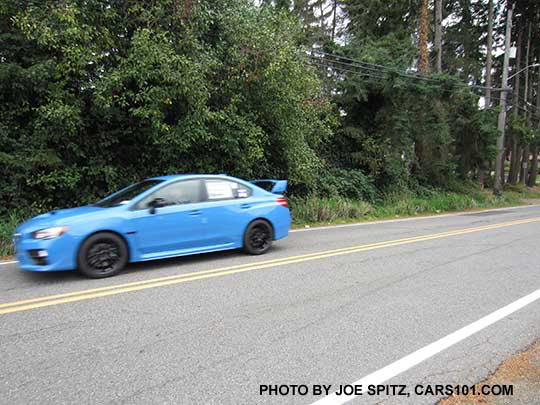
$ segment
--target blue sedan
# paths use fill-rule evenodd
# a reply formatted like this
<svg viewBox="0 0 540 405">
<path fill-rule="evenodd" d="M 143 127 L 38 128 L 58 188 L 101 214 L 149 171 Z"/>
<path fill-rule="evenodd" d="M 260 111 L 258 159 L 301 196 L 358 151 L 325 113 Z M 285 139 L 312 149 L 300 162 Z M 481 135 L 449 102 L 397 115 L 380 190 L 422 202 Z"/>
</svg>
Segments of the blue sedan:
<svg viewBox="0 0 540 405">
<path fill-rule="evenodd" d="M 146 179 L 121 190 L 92 205 L 54 211 L 34 217 L 17 228 L 14 238 L 17 259 L 21 269 L 41 272 L 77 269 L 88 277 L 97 278 L 112 276 L 120 272 L 128 262 L 135 262 L 230 249 L 242 248 L 251 254 L 263 254 L 269 250 L 273 241 L 287 237 L 291 222 L 287 201 L 282 195 L 288 184 L 283 180 L 262 180 L 250 182 L 223 175 L 173 175 Z"/>
</svg>

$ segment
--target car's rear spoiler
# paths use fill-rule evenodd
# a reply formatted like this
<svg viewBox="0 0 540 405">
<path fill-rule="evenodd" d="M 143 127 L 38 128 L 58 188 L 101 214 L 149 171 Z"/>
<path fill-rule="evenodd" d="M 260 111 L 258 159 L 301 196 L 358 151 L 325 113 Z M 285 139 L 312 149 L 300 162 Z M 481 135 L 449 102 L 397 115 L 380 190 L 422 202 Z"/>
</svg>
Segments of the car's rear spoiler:
<svg viewBox="0 0 540 405">
<path fill-rule="evenodd" d="M 280 194 L 285 192 L 287 188 L 288 181 L 286 180 L 263 179 L 259 180 L 254 180 L 249 182 L 256 185 L 264 189 L 276 194 Z"/>
</svg>

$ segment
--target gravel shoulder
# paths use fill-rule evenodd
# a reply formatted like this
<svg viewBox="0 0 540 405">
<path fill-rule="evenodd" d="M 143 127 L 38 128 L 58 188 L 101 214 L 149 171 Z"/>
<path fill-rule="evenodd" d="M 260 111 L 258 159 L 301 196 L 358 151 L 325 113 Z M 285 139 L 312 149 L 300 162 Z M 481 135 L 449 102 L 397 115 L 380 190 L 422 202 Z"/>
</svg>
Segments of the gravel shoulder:
<svg viewBox="0 0 540 405">
<path fill-rule="evenodd" d="M 540 341 L 537 341 L 524 351 L 511 356 L 502 363 L 495 372 L 483 381 L 477 384 L 477 389 L 482 385 L 496 385 L 509 384 L 513 385 L 513 396 L 476 395 L 456 395 L 440 401 L 438 405 L 459 405 L 488 404 L 495 405 L 518 404 L 532 404 L 539 403 L 540 399 Z"/>
</svg>

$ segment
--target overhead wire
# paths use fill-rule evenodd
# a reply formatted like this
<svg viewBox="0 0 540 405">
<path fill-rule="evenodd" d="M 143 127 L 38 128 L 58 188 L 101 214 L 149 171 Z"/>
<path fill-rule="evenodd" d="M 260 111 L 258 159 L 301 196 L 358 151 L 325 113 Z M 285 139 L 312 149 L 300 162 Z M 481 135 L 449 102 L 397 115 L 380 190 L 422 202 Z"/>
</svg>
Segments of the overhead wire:
<svg viewBox="0 0 540 405">
<path fill-rule="evenodd" d="M 524 112 L 532 112 L 517 104 L 515 104 L 511 103 L 507 106 L 511 108 L 516 108 Z M 530 117 L 531 121 L 540 122 L 540 118 L 535 115 L 533 115 Z"/>
<path fill-rule="evenodd" d="M 343 72 L 350 73 L 361 76 L 366 77 L 373 78 L 379 80 L 385 80 L 389 78 L 389 76 L 382 76 L 381 74 L 377 75 L 372 72 L 363 72 L 356 70 L 347 69 L 343 67 L 330 64 L 325 61 L 321 63 L 311 60 L 309 63 L 317 66 L 333 70 L 333 71 L 343 73 Z M 472 92 L 476 89 L 470 87 L 466 90 L 465 88 L 455 89 L 457 88 L 444 88 L 439 81 L 437 84 L 433 83 L 428 85 L 435 85 L 440 88 L 438 90 L 452 94 L 460 93 L 459 94 L 474 94 L 477 96 L 481 96 Z M 341 63 L 343 65 L 354 68 L 354 65 L 349 65 Z M 330 61 L 330 63 L 334 63 L 334 61 Z"/>
<path fill-rule="evenodd" d="M 432 78 L 418 73 L 410 72 L 402 72 L 395 68 L 378 64 L 371 63 L 347 57 L 341 55 L 333 54 L 321 51 L 315 51 L 323 55 L 344 60 L 347 60 L 354 64 L 363 65 L 379 69 L 384 69 L 390 71 L 395 74 L 406 77 L 428 81 L 440 83 L 441 81 L 440 79 Z M 499 91 L 504 90 L 503 88 L 489 87 L 464 83 L 453 83 L 457 86 L 468 87 L 473 87 L 484 90 L 489 89 L 493 91 Z"/>
<path fill-rule="evenodd" d="M 316 50 L 308 56 L 312 59 L 318 59 L 335 63 L 350 67 L 355 67 L 374 72 L 381 73 L 381 70 L 403 77 L 406 77 L 411 79 L 422 80 L 436 83 L 440 85 L 442 81 L 441 80 L 410 72 L 403 72 L 391 67 L 367 62 L 339 55 Z M 464 83 L 459 83 L 453 82 L 452 86 L 462 87 L 471 89 L 472 88 L 483 90 L 491 89 L 493 91 L 508 91 L 509 88 L 506 89 L 494 87 L 489 87 Z M 324 56 L 318 56 L 314 54 L 315 53 Z"/>
<path fill-rule="evenodd" d="M 317 66 L 326 68 L 341 72 L 344 72 L 356 74 L 367 77 L 370 77 L 378 79 L 386 79 L 386 77 L 381 75 L 375 75 L 373 74 L 346 69 L 345 68 L 332 66 L 324 63 L 320 63 L 312 61 L 310 61 L 310 63 Z"/>
<path fill-rule="evenodd" d="M 528 112 L 537 113 L 535 114 L 540 114 L 540 108 L 531 103 L 527 100 L 524 98 L 517 97 L 517 102 L 524 106 L 525 110 Z M 511 103 L 512 102 L 513 102 L 515 98 L 513 93 L 511 93 L 507 101 Z"/>
</svg>

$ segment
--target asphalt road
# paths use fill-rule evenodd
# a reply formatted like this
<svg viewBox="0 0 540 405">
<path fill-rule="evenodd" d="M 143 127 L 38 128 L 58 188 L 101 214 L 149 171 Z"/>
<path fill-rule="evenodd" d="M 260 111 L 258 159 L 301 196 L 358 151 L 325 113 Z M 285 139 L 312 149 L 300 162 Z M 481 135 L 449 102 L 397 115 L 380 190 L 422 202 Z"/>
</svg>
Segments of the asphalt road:
<svg viewBox="0 0 540 405">
<path fill-rule="evenodd" d="M 260 384 L 332 384 L 332 392 L 341 385 L 354 383 L 535 291 L 540 289 L 540 205 L 531 207 L 300 231 L 277 243 L 269 254 L 255 258 L 235 251 L 133 265 L 118 277 L 90 281 L 73 272 L 38 274 L 18 271 L 13 263 L 0 265 L 0 397 L 3 404 L 61 403 L 194 404 L 313 403 L 323 397 L 311 395 L 260 395 Z M 388 384 L 406 384 L 410 393 L 416 384 L 472 384 L 486 378 L 505 357 L 524 348 L 540 336 L 540 300 L 535 300 L 470 335 L 379 381 Z M 436 403 L 440 395 L 415 396 L 412 392 L 410 397 L 361 395 L 349 403 Z"/>
</svg>

